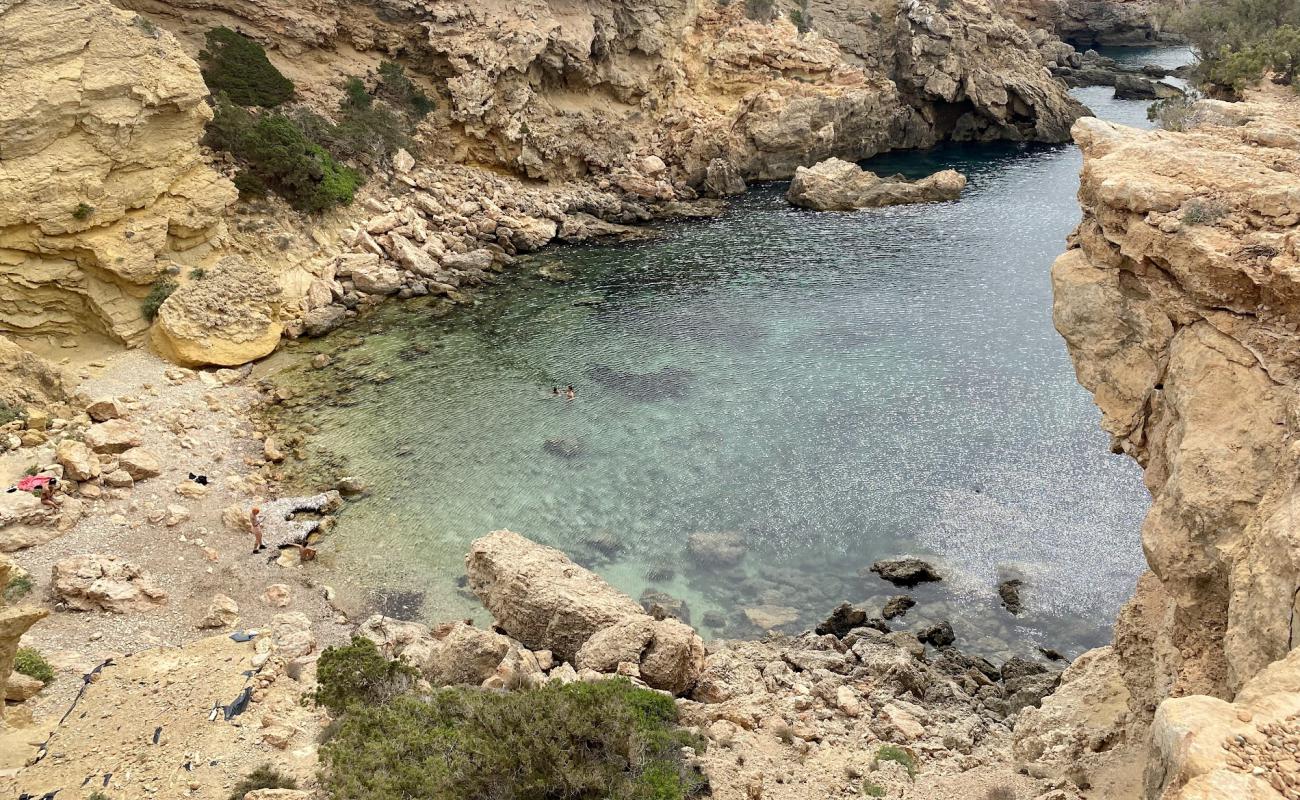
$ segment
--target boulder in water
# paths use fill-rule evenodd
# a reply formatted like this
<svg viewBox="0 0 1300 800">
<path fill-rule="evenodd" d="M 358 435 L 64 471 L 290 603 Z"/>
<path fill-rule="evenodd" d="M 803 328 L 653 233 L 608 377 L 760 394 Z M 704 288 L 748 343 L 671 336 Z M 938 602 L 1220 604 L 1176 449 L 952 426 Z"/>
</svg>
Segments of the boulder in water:
<svg viewBox="0 0 1300 800">
<path fill-rule="evenodd" d="M 739 532 L 699 532 L 690 535 L 687 546 L 688 553 L 695 562 L 703 565 L 729 567 L 737 565 L 743 558 L 747 550 L 743 536 Z"/>
<path fill-rule="evenodd" d="M 822 635 L 830 634 L 842 639 L 855 629 L 868 628 L 884 633 L 890 632 L 890 628 L 883 620 L 869 617 L 867 612 L 849 603 L 845 602 L 836 607 L 827 619 L 815 628 L 815 633 Z"/>
<path fill-rule="evenodd" d="M 998 592 L 1002 605 L 1011 613 L 1017 615 L 1023 610 L 1023 606 L 1020 592 L 1023 582 L 1018 579 L 1010 579 L 1001 582 L 998 587 Z"/>
<path fill-rule="evenodd" d="M 911 587 L 921 583 L 942 581 L 942 577 L 932 565 L 920 559 L 909 557 L 904 558 L 880 560 L 872 564 L 870 572 L 875 573 L 886 581 L 898 586 Z"/>
<path fill-rule="evenodd" d="M 951 201 L 959 198 L 967 182 L 964 176 L 953 170 L 944 170 L 917 181 L 908 181 L 900 176 L 883 178 L 852 163 L 832 158 L 809 168 L 801 167 L 797 169 L 786 196 L 791 205 L 822 211 L 845 211 L 905 204 Z"/>
<path fill-rule="evenodd" d="M 944 621 L 925 627 L 917 632 L 917 637 L 921 642 L 932 645 L 937 648 L 949 646 L 955 642 L 955 635 L 951 623 Z"/>
</svg>

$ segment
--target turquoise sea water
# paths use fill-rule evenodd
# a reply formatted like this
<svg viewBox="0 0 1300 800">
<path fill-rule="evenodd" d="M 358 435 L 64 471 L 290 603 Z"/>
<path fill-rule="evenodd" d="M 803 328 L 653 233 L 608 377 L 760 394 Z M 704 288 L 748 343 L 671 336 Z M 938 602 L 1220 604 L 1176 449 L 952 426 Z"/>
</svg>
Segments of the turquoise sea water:
<svg viewBox="0 0 1300 800">
<path fill-rule="evenodd" d="M 1052 327 L 1049 268 L 1079 216 L 1075 195 L 1081 160 L 1076 148 L 997 145 L 896 154 L 866 164 L 877 172 L 920 175 L 951 166 L 967 174 L 971 185 L 960 202 L 840 214 L 797 211 L 783 201 L 784 184 L 757 186 L 715 220 L 665 226 L 653 242 L 625 246 L 559 248 L 521 262 L 510 277 L 468 307 L 438 318 L 422 300 L 389 305 L 356 326 L 296 351 L 336 354 L 326 370 L 287 369 L 278 378 L 307 392 L 310 451 L 373 485 L 371 497 L 350 505 L 326 545 L 337 560 L 372 576 L 376 585 L 413 592 L 409 612 L 431 619 L 482 613 L 457 587 L 467 543 L 503 526 L 564 549 L 634 596 L 653 588 L 684 599 L 705 636 L 760 636 L 744 609 L 776 605 L 795 617 L 789 631 L 813 626 L 842 599 L 877 606 L 898 590 L 861 571 L 879 558 L 911 553 L 934 559 L 948 579 L 914 592 L 920 603 L 897 627 L 951 619 L 961 646 L 997 658 L 1042 645 L 1073 653 L 1106 640 L 1115 612 L 1143 568 L 1138 526 L 1149 502 L 1135 463 L 1110 453 L 1089 395 L 1077 385 L 1064 345 Z M 690 533 L 739 531 L 749 548 L 741 564 L 725 569 L 696 563 L 684 549 Z M 1145 104 L 1111 101 L 1109 88 L 1078 92 L 1104 118 L 1145 127 Z M 1014 618 L 997 605 L 995 586 L 1005 576 L 1025 579 L 1026 614 Z M 576 401 L 553 397 L 551 387 L 577 386 Z M 542 271 L 573 276 L 559 283 L 539 276 Z"/>
</svg>

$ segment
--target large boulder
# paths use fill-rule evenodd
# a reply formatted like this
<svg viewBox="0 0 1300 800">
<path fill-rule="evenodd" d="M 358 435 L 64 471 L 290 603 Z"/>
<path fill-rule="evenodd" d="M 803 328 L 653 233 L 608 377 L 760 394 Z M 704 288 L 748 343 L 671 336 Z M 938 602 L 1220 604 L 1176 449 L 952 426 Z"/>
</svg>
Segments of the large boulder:
<svg viewBox="0 0 1300 800">
<path fill-rule="evenodd" d="M 118 457 L 119 467 L 127 473 L 134 481 L 138 481 L 157 476 L 161 473 L 161 463 L 156 455 L 142 447 L 134 447 L 121 453 Z"/>
<path fill-rule="evenodd" d="M 810 168 L 801 167 L 797 169 L 786 196 L 788 201 L 795 206 L 824 211 L 845 211 L 905 204 L 958 200 L 966 184 L 966 177 L 953 170 L 944 170 L 917 181 L 909 181 L 900 177 L 883 178 L 852 163 L 832 157 Z"/>
<path fill-rule="evenodd" d="M 374 642 L 385 655 L 403 660 L 415 667 L 434 685 L 478 685 L 493 675 L 513 646 L 508 637 L 461 622 L 444 623 L 431 628 L 420 623 L 403 621 L 374 614 L 359 626 L 357 633 Z"/>
<path fill-rule="evenodd" d="M 266 269 L 253 266 L 236 256 L 227 256 L 205 271 L 203 277 L 189 280 L 173 292 L 160 306 L 152 333 L 152 341 L 161 354 L 178 363 L 188 366 L 238 366 L 270 354 L 278 345 L 283 329 L 279 305 L 280 285 Z"/>
<path fill-rule="evenodd" d="M 100 424 L 92 425 L 85 435 L 84 441 L 94 452 L 113 454 L 122 453 L 138 446 L 142 443 L 142 433 L 132 424 L 122 419 L 113 419 Z"/>
<path fill-rule="evenodd" d="M 115 556 L 96 554 L 84 554 L 66 558 L 55 563 L 52 569 L 53 593 L 69 608 L 80 611 L 104 611 L 118 614 L 152 609 L 167 600 L 167 593 L 155 585 L 151 577 L 138 567 Z"/>
<path fill-rule="evenodd" d="M 75 481 L 85 481 L 92 480 L 100 476 L 101 466 L 98 457 L 85 443 L 71 439 L 66 439 L 58 445 L 55 455 L 55 459 L 64 469 L 64 476 L 68 479 Z"/>
<path fill-rule="evenodd" d="M 557 550 L 533 542 L 511 531 L 497 531 L 475 541 L 466 560 L 469 586 L 491 612 L 500 628 L 532 650 L 549 650 L 563 660 L 600 671 L 612 671 L 625 661 L 637 665 L 642 679 L 652 687 L 681 695 L 694 685 L 703 669 L 705 652 L 702 640 L 691 627 L 672 619 L 655 620 L 639 604 Z"/>
<path fill-rule="evenodd" d="M 943 576 L 929 563 L 920 559 L 909 557 L 903 558 L 887 559 L 874 562 L 870 568 L 870 572 L 878 575 L 884 580 L 898 586 L 911 587 L 920 583 L 941 581 Z"/>
</svg>

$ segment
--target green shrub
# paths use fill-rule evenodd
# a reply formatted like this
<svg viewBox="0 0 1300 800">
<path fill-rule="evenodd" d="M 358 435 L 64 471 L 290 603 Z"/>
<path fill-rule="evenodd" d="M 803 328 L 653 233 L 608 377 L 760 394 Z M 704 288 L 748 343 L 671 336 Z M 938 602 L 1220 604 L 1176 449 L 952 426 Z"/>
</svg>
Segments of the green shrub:
<svg viewBox="0 0 1300 800">
<path fill-rule="evenodd" d="M 267 196 L 268 188 L 263 180 L 255 174 L 245 169 L 241 169 L 236 174 L 233 181 L 241 199 L 249 199 Z"/>
<path fill-rule="evenodd" d="M 189 273 L 189 278 L 192 280 L 201 280 L 206 277 L 206 270 L 201 267 L 194 267 Z"/>
<path fill-rule="evenodd" d="M 411 113 L 416 121 L 423 118 L 435 108 L 435 103 L 406 76 L 404 69 L 399 63 L 388 60 L 382 60 L 378 69 L 380 80 L 378 92 L 381 97 L 394 105 Z"/>
<path fill-rule="evenodd" d="M 94 213 L 94 207 L 91 206 L 84 202 L 80 202 L 72 213 L 72 216 L 79 221 L 83 221 L 89 218 Z"/>
<path fill-rule="evenodd" d="M 35 648 L 23 647 L 18 649 L 14 659 L 13 670 L 47 684 L 54 680 L 55 674 L 51 665 Z"/>
<path fill-rule="evenodd" d="M 799 33 L 802 34 L 808 33 L 811 29 L 810 13 L 805 2 L 798 8 L 790 10 L 788 14 L 789 19 Z"/>
<path fill-rule="evenodd" d="M 373 98 L 366 88 L 362 79 L 356 76 L 349 76 L 344 85 L 345 97 L 341 104 L 341 108 L 348 109 L 352 108 L 359 109 L 369 109 L 373 103 Z"/>
<path fill-rule="evenodd" d="M 353 636 L 349 645 L 327 648 L 321 655 L 317 664 L 318 687 L 314 699 L 337 716 L 354 704 L 379 704 L 410 689 L 418 674 L 412 667 L 399 661 L 391 661 L 382 654 L 371 640 L 358 636 Z"/>
<path fill-rule="evenodd" d="M 886 744 L 879 748 L 874 760 L 877 764 L 882 761 L 890 761 L 900 764 L 907 770 L 909 777 L 915 777 L 917 765 L 915 757 L 912 753 L 905 749 L 896 745 Z"/>
<path fill-rule="evenodd" d="M 278 113 L 253 114 L 223 97 L 218 98 L 214 118 L 207 131 L 205 141 L 209 146 L 229 152 L 266 186 L 278 194 L 299 211 L 317 212 L 351 202 L 363 179 L 356 170 L 341 164 L 320 144 L 308 137 L 294 119 Z"/>
<path fill-rule="evenodd" d="M 209 30 L 206 35 L 206 48 L 198 54 L 202 65 L 202 76 L 213 94 L 223 93 L 240 106 L 274 107 L 290 99 L 294 91 L 293 83 L 276 69 L 270 62 L 263 47 L 256 42 L 224 26 Z"/>
<path fill-rule="evenodd" d="M 103 792 L 99 791 L 93 791 L 87 798 L 87 800 L 112 800 L 109 796 Z"/>
<path fill-rule="evenodd" d="M 163 303 L 177 288 L 176 282 L 169 278 L 162 278 L 153 284 L 148 294 L 142 302 L 141 310 L 146 320 L 153 321 L 156 317 L 159 309 Z"/>
<path fill-rule="evenodd" d="M 887 793 L 885 788 L 866 778 L 861 785 L 861 792 L 864 796 L 872 798 L 885 798 Z"/>
<path fill-rule="evenodd" d="M 1229 209 L 1218 201 L 1194 199 L 1186 203 L 1181 218 L 1184 224 L 1193 225 L 1212 225 L 1227 215 Z"/>
<path fill-rule="evenodd" d="M 1157 101 L 1148 107 L 1147 115 L 1148 119 L 1156 124 L 1159 128 L 1171 131 L 1184 132 L 1191 129 L 1196 124 L 1196 114 L 1194 106 L 1199 97 L 1192 95 L 1185 95 Z"/>
<path fill-rule="evenodd" d="M 0 427 L 16 420 L 25 418 L 26 412 L 22 407 L 0 399 Z M 33 470 L 30 474 L 35 475 L 39 470 L 33 466 Z"/>
<path fill-rule="evenodd" d="M 34 588 L 34 582 L 30 575 L 25 573 L 21 573 L 12 578 L 4 588 L 3 593 L 4 600 L 8 603 L 14 603 L 26 596 Z"/>
<path fill-rule="evenodd" d="M 1286 85 L 1295 85 L 1295 80 L 1300 69 L 1300 27 L 1284 26 L 1269 33 L 1258 41 L 1235 50 L 1225 47 L 1205 65 L 1204 75 L 1210 83 L 1230 90 L 1237 95 L 1260 80 L 1267 73 L 1271 74 L 1274 81 Z"/>
<path fill-rule="evenodd" d="M 152 21 L 142 16 L 137 14 L 132 21 L 135 26 L 151 37 L 157 38 L 159 34 L 157 27 Z"/>
<path fill-rule="evenodd" d="M 230 800 L 243 800 L 244 796 L 250 792 L 260 789 L 297 789 L 297 783 L 294 779 L 279 772 L 270 764 L 266 763 L 258 767 L 239 782 L 229 796 Z"/>
<path fill-rule="evenodd" d="M 1200 59 L 1199 73 L 1201 80 L 1235 94 L 1260 79 L 1266 71 L 1273 71 L 1282 83 L 1293 83 L 1300 60 L 1300 0 L 1196 0 L 1174 19 L 1173 26 L 1191 42 Z"/>
<path fill-rule="evenodd" d="M 702 747 L 702 741 L 675 727 L 676 709 L 673 699 L 618 679 L 590 683 L 552 684 L 526 691 L 498 692 L 467 688 L 441 690 L 425 700 L 406 694 L 383 704 L 352 704 L 321 751 L 322 783 L 330 797 L 393 800 L 413 797 L 466 800 L 489 797 L 499 800 L 606 800 L 677 800 L 698 795 L 706 781 L 696 769 L 685 764 L 681 752 L 684 746 Z"/>
</svg>

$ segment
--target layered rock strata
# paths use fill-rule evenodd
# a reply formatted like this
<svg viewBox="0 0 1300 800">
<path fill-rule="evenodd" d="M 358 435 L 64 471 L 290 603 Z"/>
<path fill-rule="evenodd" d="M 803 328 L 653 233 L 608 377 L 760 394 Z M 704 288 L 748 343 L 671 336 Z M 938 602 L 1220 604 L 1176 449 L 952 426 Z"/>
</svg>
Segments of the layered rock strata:
<svg viewBox="0 0 1300 800">
<path fill-rule="evenodd" d="M 1011 0 L 1004 5 L 1005 10 L 1026 26 L 1044 29 L 1081 48 L 1108 45 L 1130 46 L 1145 45 L 1178 37 L 1167 30 L 1167 25 L 1185 4 L 1184 0 Z"/>
<path fill-rule="evenodd" d="M 1134 720 L 1156 719 L 1156 760 L 1169 762 L 1173 738 L 1173 698 L 1201 695 L 1222 700 L 1241 699 L 1253 679 L 1291 651 L 1296 641 L 1300 568 L 1296 561 L 1296 389 L 1300 371 L 1300 299 L 1295 276 L 1300 273 L 1300 114 L 1290 98 L 1259 94 L 1244 104 L 1203 101 L 1193 110 L 1189 132 L 1139 131 L 1092 119 L 1080 120 L 1073 133 L 1086 155 L 1079 196 L 1085 217 L 1052 272 L 1055 324 L 1067 342 L 1080 381 L 1095 397 L 1114 448 L 1141 463 L 1154 503 L 1141 532 L 1150 569 L 1118 620 L 1114 649 Z M 1190 775 L 1159 777 L 1150 797 Z M 1229 795 L 1171 794 L 1160 796 L 1215 797 Z M 1261 798 L 1275 789 L 1260 781 Z"/>
<path fill-rule="evenodd" d="M 222 212 L 235 198 L 234 187 L 201 161 L 198 140 L 211 113 L 204 101 L 206 89 L 195 64 L 171 35 L 103 0 L 17 0 L 0 5 L 0 49 L 6 60 L 0 74 L 0 329 L 23 334 L 73 334 L 88 330 L 125 343 L 139 343 L 147 327 L 140 301 L 177 258 L 197 258 L 220 230 Z"/>
</svg>

